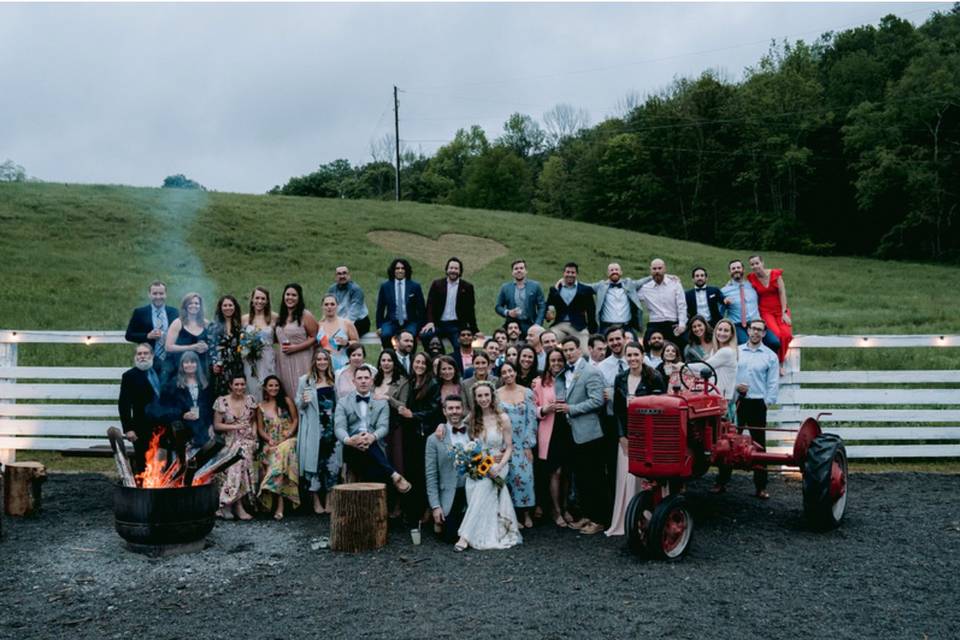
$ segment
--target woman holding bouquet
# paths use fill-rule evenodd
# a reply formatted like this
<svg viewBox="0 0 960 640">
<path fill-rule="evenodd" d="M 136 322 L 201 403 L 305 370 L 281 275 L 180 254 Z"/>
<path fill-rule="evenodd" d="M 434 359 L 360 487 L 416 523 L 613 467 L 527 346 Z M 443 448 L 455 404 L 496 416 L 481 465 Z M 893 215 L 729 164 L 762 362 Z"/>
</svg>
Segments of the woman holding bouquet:
<svg viewBox="0 0 960 640">
<path fill-rule="evenodd" d="M 464 551 L 468 546 L 477 549 L 506 549 L 523 542 L 509 490 L 495 482 L 493 478 L 506 478 L 513 449 L 512 440 L 512 428 L 510 420 L 499 408 L 496 398 L 494 386 L 488 381 L 479 381 L 472 389 L 475 410 L 469 421 L 468 429 L 471 440 L 480 442 L 485 450 L 494 458 L 494 464 L 487 476 L 478 480 L 468 477 L 466 483 L 467 509 L 458 533 L 460 538 L 454 548 L 458 551 Z"/>
<path fill-rule="evenodd" d="M 224 295 L 218 300 L 214 320 L 210 324 L 207 331 L 213 356 L 211 360 L 212 382 L 213 392 L 216 398 L 230 393 L 230 381 L 239 376 L 245 377 L 243 362 L 240 349 L 241 317 L 239 303 L 233 295 Z"/>
<path fill-rule="evenodd" d="M 262 398 L 262 383 L 267 377 L 276 373 L 276 364 L 274 348 L 274 335 L 278 314 L 272 311 L 269 290 L 257 285 L 251 293 L 249 304 L 249 312 L 242 317 L 243 332 L 241 347 L 248 341 L 259 341 L 259 346 L 245 348 L 244 370 L 247 380 L 248 393 L 259 402 Z"/>
</svg>

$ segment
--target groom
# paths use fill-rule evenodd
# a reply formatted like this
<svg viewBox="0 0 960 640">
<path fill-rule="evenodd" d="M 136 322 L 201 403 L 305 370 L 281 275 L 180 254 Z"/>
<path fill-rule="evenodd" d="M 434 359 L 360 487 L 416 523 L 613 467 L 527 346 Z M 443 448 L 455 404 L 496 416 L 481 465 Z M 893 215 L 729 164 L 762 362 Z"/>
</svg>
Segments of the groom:
<svg viewBox="0 0 960 640">
<path fill-rule="evenodd" d="M 435 524 L 442 527 L 442 540 L 452 544 L 458 540 L 458 531 L 466 508 L 465 477 L 457 472 L 452 457 L 448 454 L 449 449 L 457 445 L 466 445 L 469 441 L 467 426 L 463 423 L 464 405 L 462 397 L 458 395 L 449 395 L 444 398 L 443 412 L 447 422 L 441 425 L 443 432 L 442 443 L 435 433 L 430 435 L 426 442 L 425 457 L 427 498 L 432 511 Z"/>
</svg>

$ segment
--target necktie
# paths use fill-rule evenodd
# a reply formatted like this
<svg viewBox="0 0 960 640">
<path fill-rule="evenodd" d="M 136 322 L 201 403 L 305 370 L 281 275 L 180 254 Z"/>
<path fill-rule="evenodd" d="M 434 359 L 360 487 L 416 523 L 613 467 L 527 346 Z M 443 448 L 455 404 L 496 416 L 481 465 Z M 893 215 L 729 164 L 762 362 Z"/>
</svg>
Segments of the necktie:
<svg viewBox="0 0 960 640">
<path fill-rule="evenodd" d="M 370 398 L 371 397 L 367 396 L 356 395 L 356 401 L 359 402 L 364 402 L 369 404 Z"/>
<path fill-rule="evenodd" d="M 166 331 L 165 320 L 166 320 L 165 309 L 161 308 L 155 309 L 156 321 L 156 326 L 161 329 L 164 335 L 157 339 L 154 346 L 155 350 L 155 357 L 161 360 L 165 359 L 165 335 Z"/>
<path fill-rule="evenodd" d="M 156 397 L 159 398 L 160 394 L 160 386 L 159 379 L 155 370 L 151 368 L 147 372 L 148 379 L 154 392 Z"/>
<path fill-rule="evenodd" d="M 623 360 L 618 360 L 618 373 L 622 373 L 625 369 L 625 365 Z"/>
<path fill-rule="evenodd" d="M 745 293 L 744 286 L 741 282 L 739 290 L 740 296 L 740 313 L 741 317 L 740 321 L 741 327 L 746 328 L 747 326 L 747 315 Z"/>
<path fill-rule="evenodd" d="M 454 434 L 465 434 L 466 432 L 466 427 L 453 427 L 452 429 Z"/>
<path fill-rule="evenodd" d="M 401 358 L 401 363 L 407 374 L 410 370 L 409 365 L 409 360 L 407 355 L 402 355 Z"/>
<path fill-rule="evenodd" d="M 398 280 L 396 283 L 396 301 L 397 309 L 396 313 L 398 322 L 401 326 L 405 323 L 406 319 L 405 301 L 403 293 L 403 281 Z"/>
</svg>

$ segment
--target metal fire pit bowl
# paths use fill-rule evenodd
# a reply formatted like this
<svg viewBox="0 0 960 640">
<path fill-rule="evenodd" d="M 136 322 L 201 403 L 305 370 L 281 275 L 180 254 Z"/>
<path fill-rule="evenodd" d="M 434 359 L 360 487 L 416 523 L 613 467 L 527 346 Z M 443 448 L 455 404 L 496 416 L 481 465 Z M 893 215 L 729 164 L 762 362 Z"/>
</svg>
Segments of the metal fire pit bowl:
<svg viewBox="0 0 960 640">
<path fill-rule="evenodd" d="M 205 539 L 215 525 L 215 513 L 219 506 L 219 485 L 215 482 L 204 485 L 178 488 L 146 489 L 116 485 L 114 495 L 115 529 L 126 542 L 128 550 L 157 557 L 203 550 Z"/>
</svg>

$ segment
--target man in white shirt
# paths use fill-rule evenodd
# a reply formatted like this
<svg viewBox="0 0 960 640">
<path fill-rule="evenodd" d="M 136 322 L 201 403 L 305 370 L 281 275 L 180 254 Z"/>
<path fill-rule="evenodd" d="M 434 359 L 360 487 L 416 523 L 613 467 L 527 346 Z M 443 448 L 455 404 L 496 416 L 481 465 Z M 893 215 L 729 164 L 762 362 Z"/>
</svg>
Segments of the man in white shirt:
<svg viewBox="0 0 960 640">
<path fill-rule="evenodd" d="M 607 356 L 607 348 L 606 341 L 603 335 L 597 334 L 593 334 L 588 339 L 588 350 L 591 364 L 598 366 Z"/>
<path fill-rule="evenodd" d="M 604 479 L 610 498 L 615 497 L 617 464 L 617 449 L 619 445 L 619 429 L 613 408 L 613 391 L 615 378 L 629 368 L 624 355 L 625 342 L 624 331 L 620 326 L 609 327 L 606 333 L 606 344 L 609 354 L 604 360 L 597 365 L 604 379 L 604 396 L 606 407 L 601 417 L 601 422 L 604 434 Z M 609 506 L 611 511 L 613 506 L 612 501 Z"/>
<path fill-rule="evenodd" d="M 651 333 L 658 331 L 665 337 L 669 336 L 682 353 L 685 346 L 684 332 L 686 331 L 687 313 L 685 293 L 680 282 L 666 277 L 666 263 L 658 258 L 652 261 L 650 266 L 651 280 L 640 287 L 638 295 L 647 307 L 649 319 L 647 325 L 644 340 L 645 345 Z"/>
<path fill-rule="evenodd" d="M 645 341 L 645 348 L 644 363 L 655 369 L 662 363 L 662 354 L 664 346 L 664 337 L 662 333 L 658 331 L 652 331 Z"/>
<path fill-rule="evenodd" d="M 402 331 L 397 338 L 396 352 L 399 360 L 407 375 L 409 375 L 411 371 L 412 358 L 416 343 L 413 334 L 408 331 Z"/>
<path fill-rule="evenodd" d="M 445 267 L 446 277 L 435 280 L 431 283 L 426 304 L 426 322 L 420 331 L 427 341 L 433 334 L 446 339 L 451 343 L 453 353 L 460 348 L 459 333 L 461 328 L 468 328 L 476 334 L 478 330 L 475 311 L 475 294 L 473 285 L 462 279 L 463 265 L 459 258 L 451 257 Z"/>
</svg>

